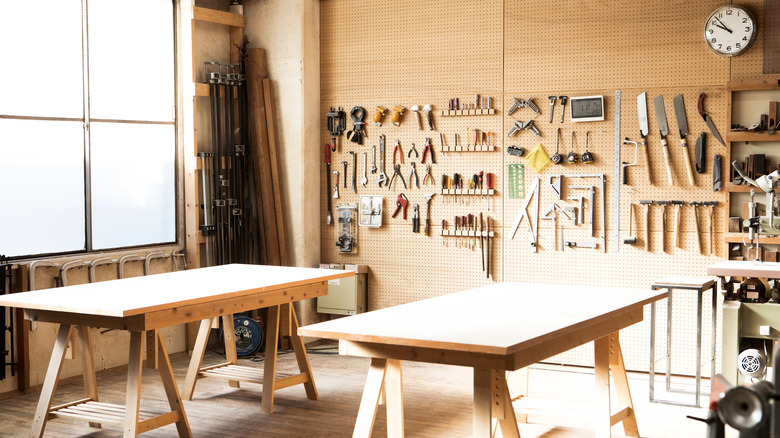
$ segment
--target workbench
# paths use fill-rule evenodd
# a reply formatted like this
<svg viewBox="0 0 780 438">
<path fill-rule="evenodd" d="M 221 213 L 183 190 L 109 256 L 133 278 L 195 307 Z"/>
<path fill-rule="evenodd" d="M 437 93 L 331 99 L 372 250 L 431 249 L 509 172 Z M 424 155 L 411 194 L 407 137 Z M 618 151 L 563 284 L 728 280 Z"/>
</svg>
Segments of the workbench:
<svg viewBox="0 0 780 438">
<path fill-rule="evenodd" d="M 774 302 L 760 303 L 747 303 L 732 301 L 723 301 L 722 318 L 721 364 L 721 373 L 732 385 L 737 385 L 744 380 L 737 368 L 737 362 L 743 339 L 750 339 L 765 340 L 770 343 L 780 339 L 780 305 Z M 780 263 L 774 262 L 740 261 L 731 260 L 720 262 L 707 268 L 707 275 L 722 277 L 734 277 L 768 279 L 780 279 Z M 767 358 L 769 367 L 773 356 L 771 345 L 769 345 Z M 760 333 L 760 326 L 769 326 L 769 332 L 766 336 Z"/>
<path fill-rule="evenodd" d="M 32 426 L 31 436 L 42 436 L 48 419 L 62 417 L 87 421 L 94 427 L 103 423 L 124 426 L 124 437 L 134 437 L 141 433 L 174 423 L 181 437 L 192 435 L 162 337 L 157 329 L 203 319 L 195 348 L 205 345 L 209 330 L 202 330 L 215 317 L 225 315 L 232 322 L 232 314 L 253 309 L 269 307 L 269 328 L 278 329 L 279 305 L 327 294 L 327 281 L 355 275 L 349 271 L 250 265 L 224 265 L 213 267 L 12 294 L 0 297 L 0 306 L 23 308 L 27 319 L 60 324 Z M 130 331 L 126 402 L 124 406 L 99 402 L 93 353 L 89 327 L 98 327 Z M 78 350 L 83 369 L 86 396 L 82 399 L 52 407 L 51 403 L 67 347 L 74 334 L 81 346 Z M 163 414 L 140 411 L 142 362 L 145 341 L 148 368 L 158 368 L 171 411 Z M 260 380 L 263 384 L 263 406 L 273 402 L 276 344 L 269 340 L 266 350 L 265 375 Z M 302 377 L 295 377 L 289 384 L 303 383 L 310 398 L 316 398 L 316 392 L 306 356 L 298 336 L 293 336 Z M 189 381 L 192 370 L 198 375 L 203 351 L 192 356 L 188 380 L 190 396 L 195 383 Z M 232 332 L 226 326 L 226 348 L 229 363 L 231 346 L 235 357 L 235 343 L 230 342 Z"/>
<path fill-rule="evenodd" d="M 596 396 L 600 407 L 595 429 L 599 437 L 611 437 L 611 426 L 622 422 L 627 436 L 639 436 L 618 336 L 619 330 L 643 320 L 643 305 L 666 298 L 667 291 L 660 291 L 546 284 L 501 283 L 303 327 L 297 331 L 304 336 L 338 339 L 341 354 L 372 358 L 355 426 L 353 437 L 370 437 L 381 393 L 386 397 L 388 437 L 403 437 L 402 360 L 472 367 L 474 371 L 474 437 L 491 437 L 492 419 L 497 419 L 505 437 L 520 437 L 506 381 L 506 371 L 514 371 L 591 341 L 595 343 Z M 615 383 L 615 390 L 620 406 L 614 415 L 610 407 L 610 370 Z"/>
</svg>

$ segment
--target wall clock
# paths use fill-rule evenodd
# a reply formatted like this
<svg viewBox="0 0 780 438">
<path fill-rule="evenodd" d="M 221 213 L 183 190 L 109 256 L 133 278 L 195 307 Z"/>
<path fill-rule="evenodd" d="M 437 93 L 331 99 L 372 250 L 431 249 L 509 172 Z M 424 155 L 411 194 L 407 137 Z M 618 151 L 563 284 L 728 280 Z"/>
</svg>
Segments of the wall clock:
<svg viewBox="0 0 780 438">
<path fill-rule="evenodd" d="M 714 10 L 707 19 L 704 30 L 704 39 L 709 48 L 718 55 L 730 57 L 739 55 L 746 52 L 756 38 L 757 32 L 757 21 L 751 12 L 743 7 L 735 5 L 724 5 Z"/>
</svg>

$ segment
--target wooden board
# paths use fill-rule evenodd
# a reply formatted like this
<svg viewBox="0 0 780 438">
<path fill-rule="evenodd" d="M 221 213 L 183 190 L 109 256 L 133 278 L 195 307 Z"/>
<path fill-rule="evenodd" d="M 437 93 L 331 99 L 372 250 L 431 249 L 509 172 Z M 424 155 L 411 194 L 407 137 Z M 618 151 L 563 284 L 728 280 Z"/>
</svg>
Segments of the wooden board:
<svg viewBox="0 0 780 438">
<path fill-rule="evenodd" d="M 234 264 L 116 280 L 21 293 L 0 297 L 0 305 L 47 311 L 65 312 L 108 317 L 126 317 L 199 303 L 220 301 L 260 292 L 294 287 L 299 285 L 351 276 L 353 272 L 349 271 Z"/>
<path fill-rule="evenodd" d="M 715 264 L 707 268 L 707 274 L 715 276 L 738 277 L 753 277 L 771 279 L 776 279 L 780 278 L 780 263 L 776 262 L 763 262 L 747 261 L 727 260 Z"/>
</svg>

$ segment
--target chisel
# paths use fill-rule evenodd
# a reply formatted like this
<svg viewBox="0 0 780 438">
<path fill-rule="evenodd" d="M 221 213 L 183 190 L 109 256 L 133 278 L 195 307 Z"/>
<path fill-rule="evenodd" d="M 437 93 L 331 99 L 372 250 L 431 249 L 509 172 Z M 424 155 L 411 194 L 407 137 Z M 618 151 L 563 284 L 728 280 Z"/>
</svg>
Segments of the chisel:
<svg viewBox="0 0 780 438">
<path fill-rule="evenodd" d="M 663 96 L 659 95 L 654 100 L 654 105 L 660 133 L 662 145 L 662 149 L 666 165 L 668 181 L 670 186 L 674 185 L 671 162 L 666 137 L 669 132 L 663 98 Z"/>
<path fill-rule="evenodd" d="M 673 101 L 681 140 L 681 144 L 683 151 L 688 181 L 690 186 L 694 186 L 695 184 L 689 151 L 687 147 L 687 142 L 686 137 L 688 134 L 688 127 L 684 104 L 683 95 L 681 94 L 674 97 Z"/>
</svg>

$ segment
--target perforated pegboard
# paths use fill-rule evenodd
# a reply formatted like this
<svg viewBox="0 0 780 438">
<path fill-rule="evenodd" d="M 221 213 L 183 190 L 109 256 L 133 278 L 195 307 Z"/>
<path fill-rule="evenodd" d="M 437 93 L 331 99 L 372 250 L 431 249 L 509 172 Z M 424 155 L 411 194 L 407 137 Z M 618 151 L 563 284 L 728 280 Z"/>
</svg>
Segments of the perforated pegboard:
<svg viewBox="0 0 780 438">
<path fill-rule="evenodd" d="M 482 2 L 467 5 L 456 2 L 396 2 L 391 5 L 333 0 L 321 3 L 321 25 L 323 144 L 329 141 L 324 115 L 328 108 L 340 106 L 347 112 L 357 103 L 366 109 L 367 139 L 362 147 L 340 138 L 339 150 L 332 156 L 333 170 L 341 171 L 341 161 L 348 161 L 351 176 L 352 157 L 346 151 L 367 152 L 371 167 L 371 145 L 378 144 L 378 134 L 386 135 L 386 174 L 391 176 L 393 147 L 398 138 L 405 154 L 413 142 L 421 154 L 426 137 L 432 138 L 437 163 L 431 168 L 436 185 L 405 190 L 398 184 L 391 190 L 376 187 L 376 175 L 368 174 L 369 183 L 355 194 L 341 186 L 339 202 L 356 202 L 360 194 L 384 195 L 384 227 L 377 229 L 360 228 L 356 255 L 341 255 L 335 245 L 337 227 L 322 225 L 322 261 L 369 264 L 369 310 L 386 307 L 497 281 L 529 281 L 570 285 L 580 284 L 648 288 L 657 279 L 671 275 L 701 277 L 724 251 L 723 234 L 726 224 L 726 194 L 712 192 L 712 155 L 725 153 L 725 148 L 713 138 L 696 109 L 698 94 L 707 93 L 705 107 L 724 136 L 728 121 L 725 83 L 733 76 L 750 75 L 757 62 L 744 56 L 733 62 L 710 53 L 701 39 L 705 18 L 720 2 L 651 1 L 640 4 L 621 2 Z M 532 251 L 524 223 L 511 241 L 511 226 L 524 200 L 506 197 L 506 163 L 525 163 L 526 194 L 535 178 L 540 177 L 540 214 L 544 214 L 556 199 L 546 180 L 550 174 L 564 174 L 562 207 L 578 205 L 567 196 L 587 194 L 587 190 L 569 190 L 568 184 L 599 185 L 597 179 L 570 180 L 566 174 L 589 173 L 605 174 L 605 209 L 600 206 L 601 187 L 597 187 L 593 238 L 588 224 L 565 224 L 565 239 L 588 243 L 606 235 L 606 249 L 568 248 L 558 252 L 552 222 L 539 220 L 539 251 Z M 647 91 L 649 131 L 647 140 L 653 185 L 647 183 L 642 155 L 637 166 L 629 167 L 629 185 L 620 186 L 619 225 L 613 224 L 615 179 L 615 90 L 621 90 L 620 137 L 640 141 L 636 97 Z M 479 249 L 456 248 L 455 237 L 440 237 L 442 219 L 452 229 L 454 215 L 488 213 L 499 228 L 491 241 L 493 269 L 490 282 L 483 277 Z M 477 197 L 466 205 L 440 193 L 441 173 L 469 176 L 480 171 L 496 173 L 495 194 L 487 200 Z M 693 373 L 695 318 L 688 295 L 675 300 L 675 372 Z M 525 159 L 507 155 L 506 146 L 515 145 L 529 151 L 540 143 L 549 156 L 556 152 L 557 128 L 561 129 L 559 153 L 585 153 L 586 131 L 594 164 L 551 165 L 538 174 Z M 692 162 L 698 133 L 706 132 L 705 174 L 694 174 L 695 187 L 688 186 L 672 98 L 683 94 L 689 127 L 688 144 Z M 549 123 L 549 96 L 604 95 L 605 121 L 572 124 L 567 104 L 565 121 L 560 123 L 560 101 L 555 103 L 553 123 Z M 621 341 L 629 369 L 648 370 L 649 321 L 625 329 Z M 454 96 L 468 105 L 476 93 L 492 97 L 495 115 L 443 117 L 438 114 Z M 477 129 L 496 133 L 493 152 L 441 152 L 441 133 L 445 145 L 453 146 L 455 132 L 464 145 L 467 131 Z M 644 251 L 644 231 L 649 225 L 639 199 L 686 201 L 681 209 L 680 248 L 673 246 L 675 209 L 668 206 L 663 234 L 661 206 L 650 207 L 650 251 Z M 653 100 L 663 94 L 669 129 L 668 142 L 675 186 L 668 184 Z M 419 202 L 421 221 L 425 219 L 424 193 L 436 192 L 431 205 L 432 236 L 411 233 L 412 205 Z M 436 131 L 419 131 L 411 105 L 433 104 Z M 592 347 L 586 346 L 550 359 L 573 364 L 592 365 Z M 407 221 L 391 218 L 397 195 L 403 191 L 410 201 Z M 524 130 L 508 138 L 507 133 L 515 121 L 534 120 L 540 136 Z M 541 110 L 539 115 L 524 107 L 507 116 L 513 98 L 532 99 Z M 370 119 L 377 104 L 389 108 L 382 127 L 373 126 Z M 707 208 L 686 205 L 691 201 L 718 201 L 711 226 Z M 396 105 L 407 107 L 399 127 L 389 123 L 391 108 Z M 620 161 L 633 161 L 633 145 L 620 146 Z M 620 241 L 631 234 L 637 237 L 637 245 L 614 244 L 615 231 Z M 714 227 L 715 256 L 709 256 L 709 226 Z M 635 191 L 632 233 L 628 211 L 632 187 Z M 704 349 L 708 352 L 709 326 L 704 324 Z M 703 255 L 695 243 L 696 216 Z M 408 179 L 409 165 L 406 155 L 401 174 Z M 704 320 L 709 318 L 709 296 L 705 298 Z M 358 180 L 362 179 L 362 159 L 358 156 Z M 426 171 L 416 158 L 420 179 Z M 592 208 L 585 200 L 586 218 Z"/>
</svg>

